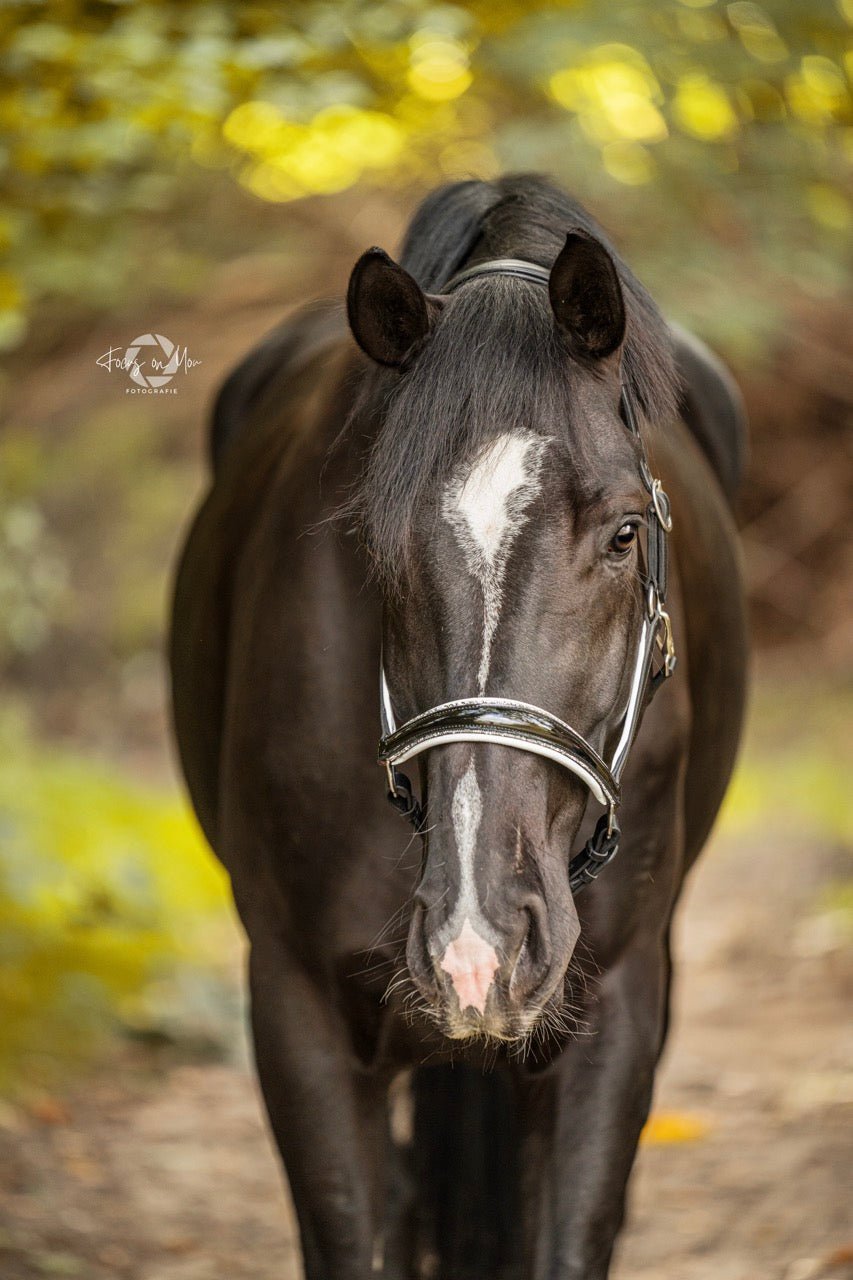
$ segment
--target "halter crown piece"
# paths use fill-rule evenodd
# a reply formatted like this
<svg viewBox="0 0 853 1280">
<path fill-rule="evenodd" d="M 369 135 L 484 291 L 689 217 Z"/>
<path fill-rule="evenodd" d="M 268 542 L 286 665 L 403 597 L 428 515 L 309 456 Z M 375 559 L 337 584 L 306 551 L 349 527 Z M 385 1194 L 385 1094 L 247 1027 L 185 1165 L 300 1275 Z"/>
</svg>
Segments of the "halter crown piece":
<svg viewBox="0 0 853 1280">
<path fill-rule="evenodd" d="M 616 812 L 621 801 L 620 779 L 643 712 L 655 691 L 673 672 L 676 662 L 671 623 L 666 607 L 668 536 L 672 528 L 670 502 L 658 479 L 653 477 L 630 399 L 623 384 L 620 409 L 625 426 L 636 441 L 641 477 L 650 499 L 647 511 L 647 550 L 645 570 L 641 575 L 646 600 L 627 702 L 621 721 L 621 731 L 609 765 L 583 735 L 547 710 L 528 703 L 504 698 L 472 697 L 441 703 L 397 726 L 383 662 L 380 662 L 380 738 L 378 760 L 387 772 L 389 802 L 421 833 L 425 815 L 406 774 L 397 767 L 431 748 L 449 743 L 486 741 L 521 750 L 555 761 L 583 781 L 597 802 L 605 809 L 586 845 L 569 862 L 569 882 L 574 894 L 593 881 L 617 852 L 620 835 Z M 443 287 L 442 293 L 450 293 L 471 280 L 490 275 L 507 275 L 548 286 L 551 272 L 537 264 L 515 259 L 496 259 L 462 270 Z"/>
</svg>

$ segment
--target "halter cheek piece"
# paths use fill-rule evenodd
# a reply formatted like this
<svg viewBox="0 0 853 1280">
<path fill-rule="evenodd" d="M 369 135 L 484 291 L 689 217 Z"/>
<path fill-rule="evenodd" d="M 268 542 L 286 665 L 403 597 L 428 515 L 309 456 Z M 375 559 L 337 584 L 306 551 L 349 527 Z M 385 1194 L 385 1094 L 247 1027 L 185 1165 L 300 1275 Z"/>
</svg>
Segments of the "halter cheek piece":
<svg viewBox="0 0 853 1280">
<path fill-rule="evenodd" d="M 584 848 L 569 861 L 570 888 L 575 893 L 594 880 L 617 852 L 620 833 L 616 817 L 621 798 L 620 779 L 646 705 L 661 683 L 672 674 L 676 662 L 670 618 L 665 608 L 667 584 L 667 537 L 672 527 L 670 504 L 659 480 L 653 477 L 631 402 L 623 385 L 620 410 L 626 427 L 637 444 L 640 474 L 650 499 L 646 514 L 648 540 L 645 571 L 641 576 L 646 600 L 626 708 L 622 716 L 620 737 L 608 764 L 582 735 L 550 712 L 535 705 L 504 698 L 470 697 L 438 704 L 397 727 L 384 667 L 380 663 L 380 710 L 381 732 L 378 759 L 387 772 L 389 801 L 421 833 L 426 817 L 407 776 L 397 767 L 435 746 L 457 742 L 491 742 L 554 760 L 582 780 L 605 811 Z M 472 279 L 494 274 L 509 275 L 548 286 L 550 271 L 534 263 L 503 258 L 475 266 L 456 274 L 442 290 L 447 294 Z"/>
</svg>

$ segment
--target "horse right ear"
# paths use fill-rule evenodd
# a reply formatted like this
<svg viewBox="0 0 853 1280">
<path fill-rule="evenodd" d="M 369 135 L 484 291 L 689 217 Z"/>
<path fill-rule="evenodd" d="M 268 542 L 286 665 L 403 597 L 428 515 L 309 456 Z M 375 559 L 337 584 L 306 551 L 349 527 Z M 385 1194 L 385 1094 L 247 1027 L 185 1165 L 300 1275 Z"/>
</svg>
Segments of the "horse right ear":
<svg viewBox="0 0 853 1280">
<path fill-rule="evenodd" d="M 350 278 L 347 294 L 347 312 L 349 324 L 356 341 L 369 357 L 382 365 L 399 368 L 413 349 L 427 338 L 441 309 L 439 300 L 426 295 L 411 275 L 396 263 L 382 249 L 374 247 L 365 252 L 356 263 Z"/>
</svg>

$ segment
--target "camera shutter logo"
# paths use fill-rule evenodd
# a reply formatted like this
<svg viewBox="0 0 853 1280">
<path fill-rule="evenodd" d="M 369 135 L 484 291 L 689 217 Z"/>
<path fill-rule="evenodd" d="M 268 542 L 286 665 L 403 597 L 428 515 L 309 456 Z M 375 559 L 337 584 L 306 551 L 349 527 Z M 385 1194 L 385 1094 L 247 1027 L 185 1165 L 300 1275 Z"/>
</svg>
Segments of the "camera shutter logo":
<svg viewBox="0 0 853 1280">
<path fill-rule="evenodd" d="M 132 380 L 140 386 L 148 388 L 156 388 L 166 385 L 178 370 L 180 364 L 178 350 L 175 344 L 163 335 L 147 333 L 137 337 L 127 349 L 123 362 Z M 150 352 L 146 352 L 141 363 L 146 364 L 149 355 L 159 362 L 160 373 L 143 373 L 138 360 L 141 348 L 153 348 Z"/>
<path fill-rule="evenodd" d="M 149 333 L 140 334 L 127 348 L 111 347 L 96 359 L 96 364 L 110 373 L 121 372 L 126 374 L 133 385 L 125 388 L 125 394 L 173 395 L 177 393 L 177 384 L 168 387 L 177 373 L 186 374 L 202 362 L 198 359 L 191 358 L 187 348 L 174 343 L 161 333 Z"/>
</svg>

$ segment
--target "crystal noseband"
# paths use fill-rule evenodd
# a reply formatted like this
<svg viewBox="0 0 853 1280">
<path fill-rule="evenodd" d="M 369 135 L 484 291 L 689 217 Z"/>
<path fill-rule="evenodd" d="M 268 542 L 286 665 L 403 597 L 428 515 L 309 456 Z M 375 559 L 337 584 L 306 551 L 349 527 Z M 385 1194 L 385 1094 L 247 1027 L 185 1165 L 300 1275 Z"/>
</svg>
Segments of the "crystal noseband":
<svg viewBox="0 0 853 1280">
<path fill-rule="evenodd" d="M 454 742 L 490 740 L 553 760 L 574 773 L 585 783 L 601 805 L 614 809 L 620 800 L 619 783 L 603 760 L 583 737 L 557 717 L 535 705 L 504 699 L 483 697 L 462 699 L 440 705 L 411 719 L 381 740 L 379 759 L 393 768 L 434 746 Z"/>
</svg>

